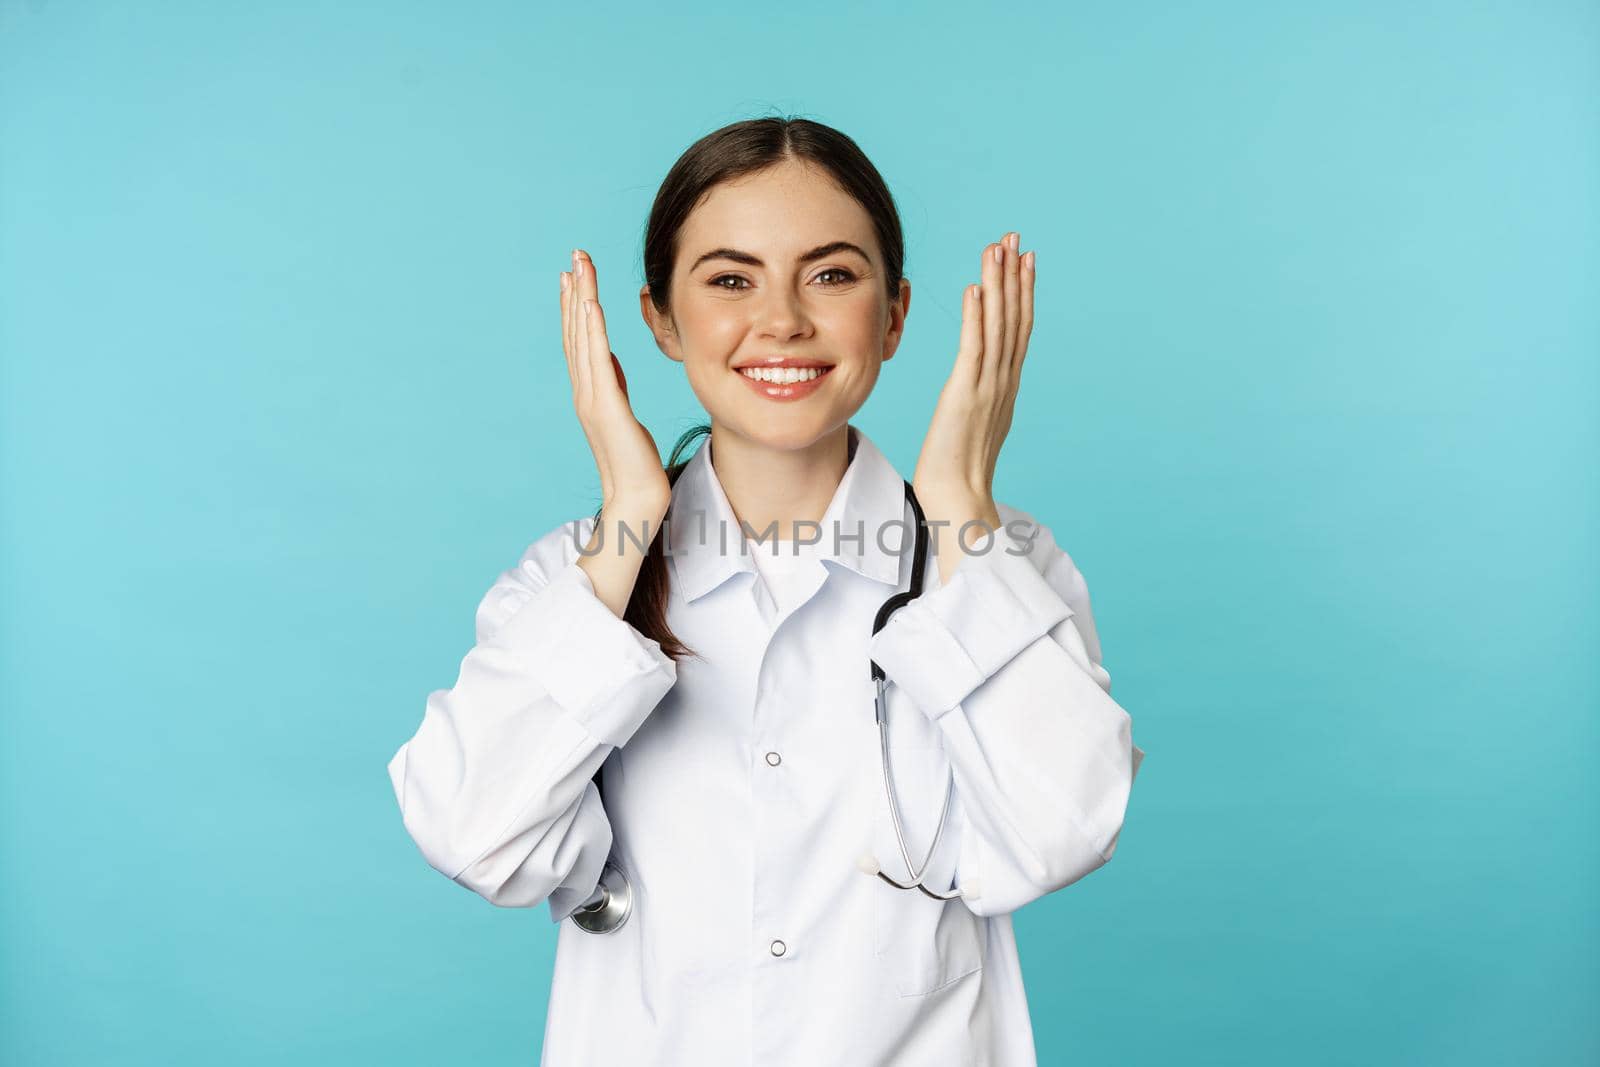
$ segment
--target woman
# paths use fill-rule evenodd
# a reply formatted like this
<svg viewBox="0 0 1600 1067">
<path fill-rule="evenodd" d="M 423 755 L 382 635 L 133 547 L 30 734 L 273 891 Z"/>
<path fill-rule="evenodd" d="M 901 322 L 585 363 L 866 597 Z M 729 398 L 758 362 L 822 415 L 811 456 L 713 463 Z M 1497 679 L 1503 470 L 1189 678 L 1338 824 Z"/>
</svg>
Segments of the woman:
<svg viewBox="0 0 1600 1067">
<path fill-rule="evenodd" d="M 1110 860 L 1140 757 L 1127 713 L 1111 700 L 1084 579 L 1044 525 L 992 498 L 994 465 L 1010 422 L 1033 317 L 1034 261 L 1013 232 L 983 251 L 980 283 L 965 289 L 958 352 L 921 450 L 911 487 L 851 419 L 900 344 L 910 300 L 899 221 L 885 182 L 849 137 L 812 121 L 768 118 L 737 123 L 702 138 L 673 167 L 653 203 L 639 306 L 662 352 L 682 365 L 711 422 L 682 438 L 665 470 L 651 436 L 632 414 L 621 364 L 610 350 L 594 265 L 580 250 L 560 282 L 564 345 L 576 410 L 600 471 L 602 508 L 539 537 L 484 596 L 455 687 L 430 694 L 422 724 L 388 766 L 405 825 L 431 866 L 499 906 L 548 906 L 560 929 L 543 1064 L 1032 1064 L 1036 1060 L 1010 913 Z M 914 496 L 931 537 L 922 590 L 873 633 L 881 604 L 912 583 Z M 604 933 L 584 927 L 606 904 L 620 876 L 632 893 L 621 925 Z M 872 662 L 885 673 L 886 733 L 879 735 Z M 900 811 L 891 812 L 880 760 L 887 754 Z M 684 463 L 684 445 L 707 430 L 710 438 Z"/>
</svg>

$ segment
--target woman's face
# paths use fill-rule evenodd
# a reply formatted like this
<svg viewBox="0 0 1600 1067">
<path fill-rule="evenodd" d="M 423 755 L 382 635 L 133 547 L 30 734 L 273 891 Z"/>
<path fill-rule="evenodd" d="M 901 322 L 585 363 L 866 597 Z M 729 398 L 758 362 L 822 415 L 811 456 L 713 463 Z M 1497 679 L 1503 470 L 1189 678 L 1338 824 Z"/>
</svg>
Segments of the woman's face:
<svg viewBox="0 0 1600 1067">
<path fill-rule="evenodd" d="M 670 294 L 670 320 L 658 318 L 645 292 L 640 303 L 664 353 L 684 364 L 690 386 L 714 422 L 750 440 L 783 449 L 803 448 L 848 422 L 870 394 L 883 361 L 892 357 L 902 335 L 910 294 L 910 283 L 903 280 L 900 297 L 892 303 L 886 293 L 882 254 L 867 212 L 822 170 L 796 161 L 789 161 L 713 188 L 691 213 L 680 232 Z M 814 380 L 789 383 L 756 380 L 744 372 L 783 361 L 807 364 Z"/>
</svg>

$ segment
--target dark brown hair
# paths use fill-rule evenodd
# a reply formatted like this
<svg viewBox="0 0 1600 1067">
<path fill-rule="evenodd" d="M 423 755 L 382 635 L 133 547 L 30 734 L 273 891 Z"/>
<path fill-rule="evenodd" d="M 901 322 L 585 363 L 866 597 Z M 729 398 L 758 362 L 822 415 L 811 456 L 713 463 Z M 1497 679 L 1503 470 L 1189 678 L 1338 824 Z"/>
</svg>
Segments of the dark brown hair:
<svg viewBox="0 0 1600 1067">
<path fill-rule="evenodd" d="M 749 175 L 791 159 L 817 165 L 864 208 L 872 221 L 885 264 L 884 277 L 889 301 L 899 299 L 904 267 L 904 240 L 899 216 L 889 189 L 880 174 L 853 139 L 833 128 L 804 118 L 764 117 L 734 122 L 700 138 L 683 153 L 668 172 L 653 202 L 644 237 L 643 265 L 652 303 L 660 315 L 670 315 L 671 280 L 682 226 L 704 196 L 721 183 Z M 675 661 L 696 653 L 681 643 L 666 624 L 669 574 L 659 529 L 649 548 L 623 618 L 647 637 L 659 642 L 663 652 Z M 672 486 L 689 462 L 683 453 L 694 440 L 711 432 L 710 423 L 697 424 L 679 437 L 664 468 Z"/>
</svg>

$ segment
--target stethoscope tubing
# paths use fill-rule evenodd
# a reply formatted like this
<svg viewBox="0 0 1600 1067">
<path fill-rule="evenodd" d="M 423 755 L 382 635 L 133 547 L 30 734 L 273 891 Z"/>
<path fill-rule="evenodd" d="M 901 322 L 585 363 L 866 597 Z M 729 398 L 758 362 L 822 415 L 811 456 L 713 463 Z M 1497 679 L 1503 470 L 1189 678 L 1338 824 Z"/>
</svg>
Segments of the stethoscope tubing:
<svg viewBox="0 0 1600 1067">
<path fill-rule="evenodd" d="M 875 872 L 884 881 L 898 889 L 907 890 L 915 888 L 933 899 L 948 900 L 961 895 L 959 891 L 941 893 L 927 887 L 923 881 L 924 874 L 936 852 L 946 824 L 954 784 L 952 772 L 947 784 L 943 804 L 936 829 L 928 851 L 920 865 L 913 865 L 906 845 L 896 792 L 893 783 L 888 731 L 887 675 L 875 661 L 869 661 L 871 678 L 874 685 L 874 715 L 880 738 L 880 752 L 885 791 L 898 846 L 910 878 L 908 883 L 899 882 L 880 869 Z M 928 550 L 928 540 L 925 516 L 910 481 L 904 481 L 905 497 L 915 517 L 915 540 L 909 588 L 888 598 L 880 608 L 875 619 L 872 632 L 875 636 L 898 609 L 916 599 L 921 594 Z"/>
</svg>

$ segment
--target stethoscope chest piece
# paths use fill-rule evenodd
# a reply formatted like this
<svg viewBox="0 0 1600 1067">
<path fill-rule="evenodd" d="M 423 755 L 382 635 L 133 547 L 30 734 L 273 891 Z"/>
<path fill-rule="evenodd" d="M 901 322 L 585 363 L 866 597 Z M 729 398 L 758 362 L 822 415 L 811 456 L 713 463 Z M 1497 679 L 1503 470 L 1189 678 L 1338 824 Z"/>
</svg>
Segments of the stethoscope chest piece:
<svg viewBox="0 0 1600 1067">
<path fill-rule="evenodd" d="M 591 904 L 574 911 L 570 916 L 578 926 L 587 932 L 601 934 L 611 932 L 621 927 L 631 914 L 633 895 L 630 883 L 624 874 L 609 858 L 603 869 L 597 889 L 600 899 Z"/>
</svg>

